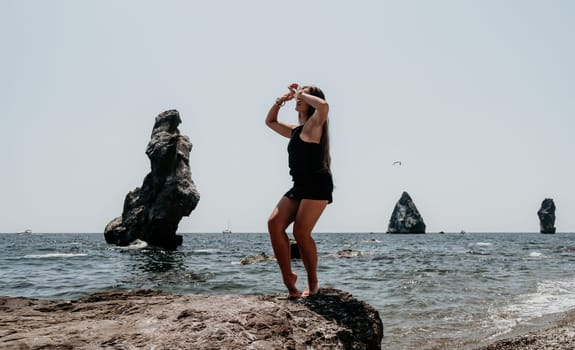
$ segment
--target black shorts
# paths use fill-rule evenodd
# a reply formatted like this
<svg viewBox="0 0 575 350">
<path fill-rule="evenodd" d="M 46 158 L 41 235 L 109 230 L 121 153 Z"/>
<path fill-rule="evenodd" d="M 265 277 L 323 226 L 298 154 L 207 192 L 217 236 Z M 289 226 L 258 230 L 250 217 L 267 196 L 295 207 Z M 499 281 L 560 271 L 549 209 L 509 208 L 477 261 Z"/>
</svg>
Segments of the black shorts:
<svg viewBox="0 0 575 350">
<path fill-rule="evenodd" d="M 331 174 L 327 173 L 318 173 L 320 174 L 315 174 L 305 179 L 298 179 L 294 180 L 294 186 L 289 191 L 284 194 L 285 197 L 296 200 L 306 199 L 317 200 L 327 200 L 329 205 L 332 201 L 333 183 Z"/>
</svg>

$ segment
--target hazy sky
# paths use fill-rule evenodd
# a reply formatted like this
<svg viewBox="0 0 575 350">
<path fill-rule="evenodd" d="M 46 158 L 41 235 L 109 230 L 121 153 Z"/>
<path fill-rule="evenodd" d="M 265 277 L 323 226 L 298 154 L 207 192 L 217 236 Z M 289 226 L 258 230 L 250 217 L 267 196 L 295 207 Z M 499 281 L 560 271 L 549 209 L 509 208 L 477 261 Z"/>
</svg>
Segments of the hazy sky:
<svg viewBox="0 0 575 350">
<path fill-rule="evenodd" d="M 443 231 L 538 232 L 537 210 L 546 196 L 555 199 L 558 232 L 575 232 L 575 117 L 575 1 L 463 1 L 283 1 L 257 0 L 229 1 L 48 1 L 4 0 L 0 2 L 0 102 L 2 167 L 0 173 L 0 232 L 17 232 L 29 228 L 37 232 L 102 232 L 108 221 L 121 214 L 125 194 L 141 184 L 150 167 L 145 151 L 157 113 L 177 108 L 183 120 L 179 130 L 193 141 L 190 165 L 201 199 L 196 210 L 180 224 L 179 232 L 220 232 L 229 222 L 234 232 L 263 232 L 271 210 L 291 184 L 287 163 L 287 140 L 265 127 L 264 118 L 273 101 L 293 82 L 320 85 L 330 104 L 332 165 L 335 184 L 334 203 L 329 206 L 315 229 L 321 232 L 386 231 L 393 207 L 405 189 L 412 197 L 431 232 Z M 296 123 L 293 102 L 281 110 L 280 119 Z M 403 166 L 392 165 L 398 159 Z"/>
</svg>

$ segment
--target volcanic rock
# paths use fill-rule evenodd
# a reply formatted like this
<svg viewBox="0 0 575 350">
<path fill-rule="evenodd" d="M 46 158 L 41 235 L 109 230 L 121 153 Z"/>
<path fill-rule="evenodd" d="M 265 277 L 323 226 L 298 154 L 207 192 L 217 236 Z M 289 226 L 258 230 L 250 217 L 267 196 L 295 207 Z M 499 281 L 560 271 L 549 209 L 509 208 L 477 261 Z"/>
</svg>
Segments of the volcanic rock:
<svg viewBox="0 0 575 350">
<path fill-rule="evenodd" d="M 388 228 L 387 233 L 425 233 L 426 226 L 423 219 L 410 196 L 407 192 L 403 192 L 401 197 L 397 203 L 391 216 Z"/>
<path fill-rule="evenodd" d="M 537 213 L 540 221 L 540 232 L 547 234 L 553 234 L 556 232 L 556 228 L 554 227 L 555 221 L 555 210 L 556 208 L 553 199 L 549 198 L 545 198 L 542 203 L 540 208 Z"/>
<path fill-rule="evenodd" d="M 197 206 L 200 196 L 192 179 L 189 164 L 189 154 L 192 148 L 192 144 L 186 136 L 180 134 L 178 127 L 181 121 L 178 111 L 174 110 L 167 110 L 156 117 L 150 140 L 146 149 L 146 153 L 151 163 L 151 172 L 145 176 L 142 186 L 135 189 L 127 194 L 124 201 L 122 216 L 114 219 L 106 226 L 104 234 L 107 243 L 123 246 L 128 245 L 136 239 L 142 240 L 151 245 L 173 250 L 182 243 L 182 237 L 176 233 L 180 221 L 183 216 L 189 216 L 192 211 Z"/>
</svg>

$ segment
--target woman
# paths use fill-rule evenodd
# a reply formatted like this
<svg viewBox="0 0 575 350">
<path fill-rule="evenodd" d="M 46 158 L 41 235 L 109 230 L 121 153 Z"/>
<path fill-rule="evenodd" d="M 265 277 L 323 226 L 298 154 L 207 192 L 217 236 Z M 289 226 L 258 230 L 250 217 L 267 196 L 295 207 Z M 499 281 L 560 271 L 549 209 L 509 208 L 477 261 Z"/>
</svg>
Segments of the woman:
<svg viewBox="0 0 575 350">
<path fill-rule="evenodd" d="M 319 290 L 317 274 L 317 252 L 315 242 L 311 236 L 312 230 L 327 205 L 332 202 L 333 183 L 330 168 L 328 121 L 329 106 L 322 91 L 318 87 L 312 86 L 301 87 L 296 83 L 289 85 L 289 92 L 278 98 L 269 111 L 266 118 L 266 125 L 279 134 L 290 139 L 288 147 L 290 174 L 294 183 L 292 188 L 282 197 L 268 219 L 268 228 L 273 249 L 282 274 L 283 281 L 288 290 L 288 298 L 306 297 L 317 294 Z M 301 295 L 296 286 L 297 275 L 291 270 L 290 243 L 285 229 L 293 222 L 293 232 L 307 275 L 307 287 Z M 298 113 L 298 125 L 292 125 L 278 121 L 278 113 L 283 104 L 293 99 L 297 100 L 295 109 Z"/>
</svg>

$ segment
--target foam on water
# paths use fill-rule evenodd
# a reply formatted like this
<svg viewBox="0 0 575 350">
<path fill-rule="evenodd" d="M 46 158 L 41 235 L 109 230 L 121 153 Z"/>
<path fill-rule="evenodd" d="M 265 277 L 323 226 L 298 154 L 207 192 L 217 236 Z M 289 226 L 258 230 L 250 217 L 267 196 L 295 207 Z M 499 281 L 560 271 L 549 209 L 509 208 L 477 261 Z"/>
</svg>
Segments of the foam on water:
<svg viewBox="0 0 575 350">
<path fill-rule="evenodd" d="M 23 256 L 23 258 L 30 259 L 53 258 L 62 258 L 77 257 L 88 256 L 88 254 L 82 253 L 48 253 L 46 254 L 32 254 Z"/>
<path fill-rule="evenodd" d="M 509 306 L 510 311 L 515 311 L 521 316 L 527 318 L 538 317 L 559 312 L 563 312 L 575 307 L 575 279 L 570 280 L 559 280 L 561 281 L 545 280 L 537 283 L 536 292 L 524 294 L 518 297 L 519 301 L 518 305 L 513 305 Z"/>
<path fill-rule="evenodd" d="M 493 337 L 508 333 L 518 324 L 527 322 L 545 316 L 567 311 L 575 307 L 575 279 L 572 280 L 544 280 L 546 281 L 537 282 L 536 291 L 518 295 L 513 303 L 504 307 L 500 310 L 494 310 L 490 319 L 499 331 Z"/>
<path fill-rule="evenodd" d="M 194 253 L 203 253 L 212 254 L 217 253 L 221 250 L 217 249 L 209 248 L 207 249 L 196 249 L 191 252 Z"/>
<path fill-rule="evenodd" d="M 143 249 L 148 247 L 148 246 L 147 242 L 137 239 L 129 245 L 128 246 L 124 246 L 114 247 L 121 250 Z"/>
</svg>

